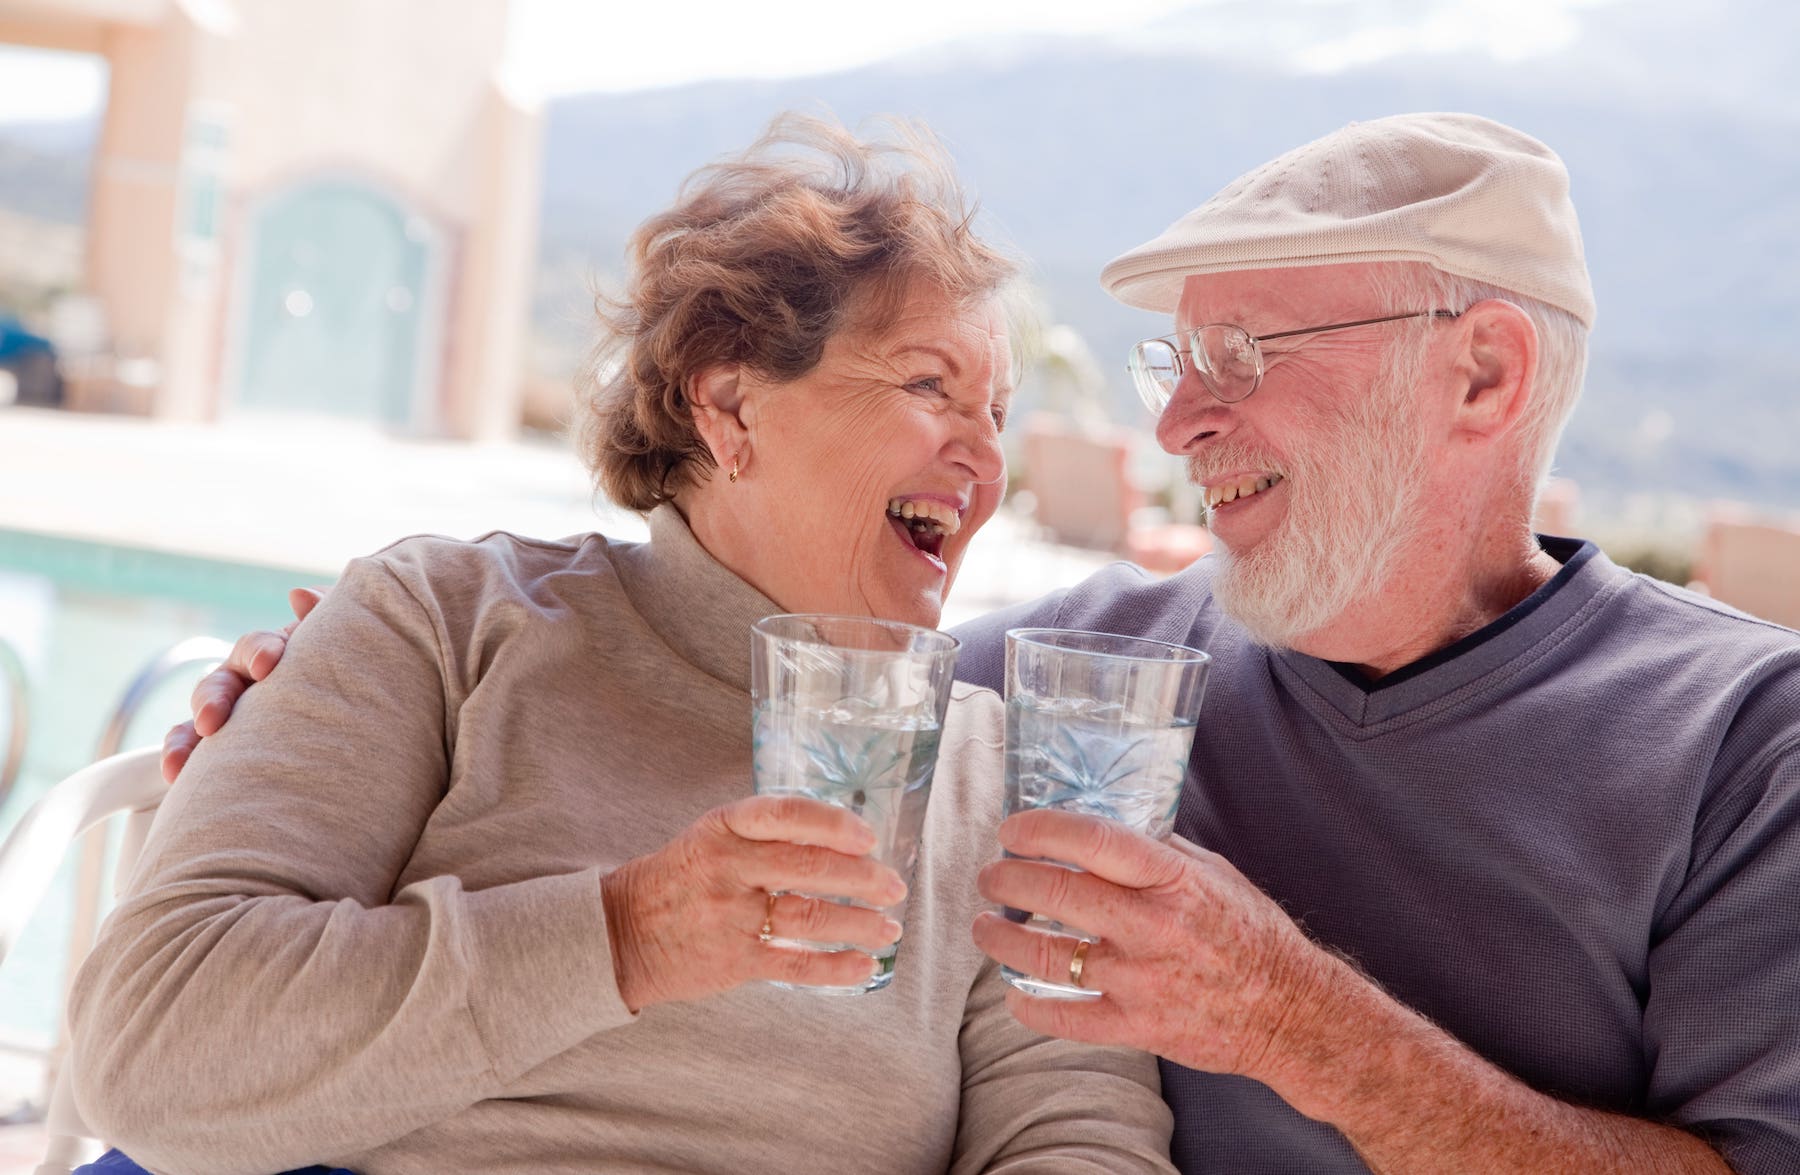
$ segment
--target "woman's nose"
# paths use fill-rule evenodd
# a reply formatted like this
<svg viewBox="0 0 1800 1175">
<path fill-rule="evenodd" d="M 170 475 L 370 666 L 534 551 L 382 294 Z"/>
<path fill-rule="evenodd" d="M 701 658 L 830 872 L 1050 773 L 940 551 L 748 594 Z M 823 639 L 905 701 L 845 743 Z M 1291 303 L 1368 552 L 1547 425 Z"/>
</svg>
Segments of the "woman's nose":
<svg viewBox="0 0 1800 1175">
<path fill-rule="evenodd" d="M 1006 463 L 1000 440 L 999 427 L 984 409 L 980 413 L 970 415 L 968 427 L 962 431 L 954 458 L 968 469 L 978 484 L 987 484 L 1002 481 L 1006 473 Z"/>
</svg>

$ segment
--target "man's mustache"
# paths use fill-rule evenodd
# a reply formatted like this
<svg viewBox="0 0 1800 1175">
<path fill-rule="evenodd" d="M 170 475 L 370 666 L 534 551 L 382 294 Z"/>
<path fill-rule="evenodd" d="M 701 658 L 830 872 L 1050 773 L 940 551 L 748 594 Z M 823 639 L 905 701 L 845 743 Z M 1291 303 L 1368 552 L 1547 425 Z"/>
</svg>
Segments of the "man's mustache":
<svg viewBox="0 0 1800 1175">
<path fill-rule="evenodd" d="M 1247 470 L 1261 470 L 1286 475 L 1291 464 L 1264 451 L 1240 447 L 1211 449 L 1203 456 L 1190 456 L 1186 462 L 1187 478 L 1195 485 L 1211 485 L 1214 479 L 1227 472 L 1239 474 Z"/>
</svg>

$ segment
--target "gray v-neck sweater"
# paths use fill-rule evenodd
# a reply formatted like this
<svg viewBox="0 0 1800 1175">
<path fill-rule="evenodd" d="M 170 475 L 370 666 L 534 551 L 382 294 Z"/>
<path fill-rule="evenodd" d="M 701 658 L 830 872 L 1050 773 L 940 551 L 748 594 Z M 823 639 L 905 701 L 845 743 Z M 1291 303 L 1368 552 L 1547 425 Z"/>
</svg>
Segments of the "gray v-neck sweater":
<svg viewBox="0 0 1800 1175">
<path fill-rule="evenodd" d="M 615 986 L 598 880 L 607 869 L 664 845 L 707 809 L 750 793 L 749 623 L 779 608 L 708 557 L 671 507 L 652 515 L 650 544 L 615 544 L 598 535 L 552 544 L 497 533 L 471 544 L 418 537 L 356 562 L 295 637 L 277 672 L 246 696 L 225 732 L 204 742 L 172 791 L 130 889 L 80 975 L 72 1003 L 77 1101 L 90 1123 L 145 1166 L 184 1175 L 255 1175 L 324 1161 L 371 1175 L 438 1172 L 1165 1171 L 1170 1122 L 1150 1057 L 1041 1039 L 1011 1020 L 995 968 L 971 944 L 975 869 L 993 856 L 1000 809 L 1000 707 L 994 695 L 959 685 L 946 728 L 895 983 L 881 993 L 845 998 L 752 984 L 709 999 L 628 1013 Z"/>
<path fill-rule="evenodd" d="M 1067 592 L 963 626 L 959 678 L 997 689 L 1003 681 L 1003 630 L 1028 623 L 1099 629 L 1199 645 L 1215 656 L 1176 830 L 1225 856 L 1324 942 L 1347 954 L 1397 998 L 1538 1089 L 1578 1103 L 1673 1122 L 1713 1137 L 1743 1175 L 1800 1172 L 1800 635 L 1615 566 L 1591 544 L 1543 539 L 1564 568 L 1551 582 L 1481 631 L 1372 685 L 1344 666 L 1255 646 L 1212 598 L 1210 558 L 1165 581 L 1117 564 Z M 1300 1116 L 1260 1083 L 1163 1065 L 1164 1091 L 1176 1114 L 1175 1157 L 1183 1171 L 1252 1175 L 1361 1173 L 1367 1171 L 1338 1131 Z"/>
</svg>

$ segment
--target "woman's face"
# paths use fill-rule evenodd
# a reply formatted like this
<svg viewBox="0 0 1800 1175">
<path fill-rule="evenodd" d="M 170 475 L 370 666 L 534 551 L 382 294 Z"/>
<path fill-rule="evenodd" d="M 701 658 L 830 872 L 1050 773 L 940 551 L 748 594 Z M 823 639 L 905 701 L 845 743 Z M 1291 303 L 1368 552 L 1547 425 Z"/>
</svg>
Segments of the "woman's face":
<svg viewBox="0 0 1800 1175">
<path fill-rule="evenodd" d="M 818 366 L 798 380 L 779 384 L 741 373 L 742 469 L 737 483 L 728 482 L 729 457 L 709 485 L 714 536 L 695 526 L 713 554 L 787 610 L 869 615 L 934 627 L 968 543 L 997 507 L 1004 490 L 1005 464 L 998 440 L 1012 393 L 1009 340 L 997 300 L 960 305 L 939 294 L 910 297 L 889 325 L 877 331 L 848 326 L 828 341 Z"/>
</svg>

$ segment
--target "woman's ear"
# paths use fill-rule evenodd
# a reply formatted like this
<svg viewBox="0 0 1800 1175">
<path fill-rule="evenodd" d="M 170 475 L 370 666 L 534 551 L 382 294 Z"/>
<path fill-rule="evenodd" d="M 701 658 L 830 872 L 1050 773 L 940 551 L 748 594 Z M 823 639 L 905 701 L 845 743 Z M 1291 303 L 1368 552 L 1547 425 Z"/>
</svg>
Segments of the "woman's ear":
<svg viewBox="0 0 1800 1175">
<path fill-rule="evenodd" d="M 697 430 L 719 468 L 730 468 L 747 443 L 748 432 L 743 413 L 745 390 L 739 365 L 734 364 L 716 364 L 702 369 L 687 378 L 684 390 Z"/>
<path fill-rule="evenodd" d="M 1534 395 L 1539 355 L 1539 342 L 1535 326 L 1523 310 L 1507 301 L 1491 299 L 1476 303 L 1463 314 L 1465 345 L 1455 364 L 1462 395 L 1455 411 L 1455 430 L 1472 439 L 1490 440 L 1510 430 L 1529 406 Z"/>
</svg>

